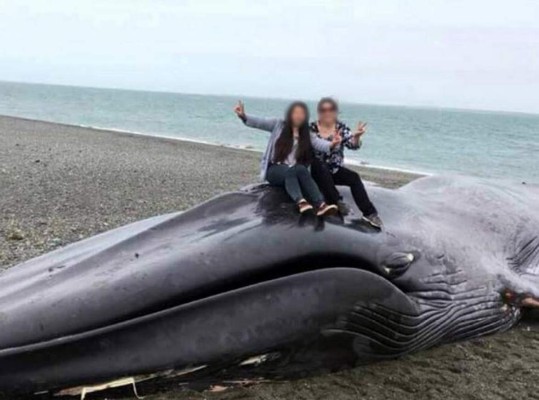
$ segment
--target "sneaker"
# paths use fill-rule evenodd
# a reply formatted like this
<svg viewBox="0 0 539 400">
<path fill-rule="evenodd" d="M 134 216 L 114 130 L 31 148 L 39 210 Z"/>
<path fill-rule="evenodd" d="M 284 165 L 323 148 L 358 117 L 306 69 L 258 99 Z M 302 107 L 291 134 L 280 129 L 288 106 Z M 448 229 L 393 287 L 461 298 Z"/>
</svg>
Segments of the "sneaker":
<svg viewBox="0 0 539 400">
<path fill-rule="evenodd" d="M 338 207 L 335 205 L 327 205 L 324 201 L 319 207 L 317 212 L 317 216 L 335 215 L 338 211 Z"/>
<path fill-rule="evenodd" d="M 301 200 L 298 204 L 299 212 L 302 214 L 309 211 L 313 210 L 313 206 L 310 204 L 305 200 Z"/>
<path fill-rule="evenodd" d="M 372 213 L 372 214 L 365 216 L 362 217 L 363 220 L 367 222 L 372 226 L 379 229 L 382 229 L 383 225 L 383 223 L 377 213 Z"/>
<path fill-rule="evenodd" d="M 339 213 L 344 216 L 350 214 L 351 210 L 347 203 L 346 203 L 342 201 L 338 201 L 337 205 L 338 207 Z"/>
</svg>

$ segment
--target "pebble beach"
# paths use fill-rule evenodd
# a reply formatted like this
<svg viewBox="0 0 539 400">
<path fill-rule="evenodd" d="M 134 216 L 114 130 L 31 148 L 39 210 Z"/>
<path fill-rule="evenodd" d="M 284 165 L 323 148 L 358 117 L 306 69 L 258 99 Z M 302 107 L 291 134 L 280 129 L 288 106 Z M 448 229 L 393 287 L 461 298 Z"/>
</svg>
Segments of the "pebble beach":
<svg viewBox="0 0 539 400">
<path fill-rule="evenodd" d="M 192 142 L 78 127 L 11 117 L 0 116 L 0 271 L 54 249 L 110 229 L 152 216 L 186 209 L 219 194 L 256 182 L 260 153 Z M 457 399 L 508 399 L 537 398 L 537 383 L 539 379 L 539 325 L 526 318 L 522 323 L 509 332 L 468 342 L 447 345 L 395 360 L 361 367 L 348 371 L 290 382 L 272 382 L 214 392 L 207 391 L 195 392 L 182 390 L 178 383 L 158 385 L 141 385 L 138 392 L 148 400 L 219 399 L 306 399 Z M 357 167 L 364 180 L 390 188 L 397 188 L 420 176 L 411 173 L 362 167 Z M 88 399 L 133 398 L 129 389 L 119 389 L 105 393 L 92 394 Z"/>
</svg>

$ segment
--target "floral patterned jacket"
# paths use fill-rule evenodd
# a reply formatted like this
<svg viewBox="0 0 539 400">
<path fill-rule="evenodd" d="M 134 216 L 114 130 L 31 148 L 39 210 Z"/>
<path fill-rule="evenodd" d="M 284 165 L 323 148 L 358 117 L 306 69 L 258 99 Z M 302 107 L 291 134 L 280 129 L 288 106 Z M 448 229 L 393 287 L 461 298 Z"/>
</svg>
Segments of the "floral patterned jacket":
<svg viewBox="0 0 539 400">
<path fill-rule="evenodd" d="M 341 131 L 342 140 L 341 144 L 333 149 L 328 153 L 323 153 L 315 150 L 315 156 L 321 161 L 327 163 L 332 173 L 337 172 L 339 168 L 344 165 L 344 149 L 345 147 L 352 150 L 356 150 L 360 148 L 362 144 L 360 139 L 357 144 L 353 144 L 353 135 L 349 127 L 341 121 L 337 121 L 336 126 L 336 131 Z M 326 138 L 324 138 L 320 135 L 317 122 L 310 123 L 310 131 L 320 138 L 327 140 L 331 142 L 333 139 L 333 134 Z"/>
</svg>

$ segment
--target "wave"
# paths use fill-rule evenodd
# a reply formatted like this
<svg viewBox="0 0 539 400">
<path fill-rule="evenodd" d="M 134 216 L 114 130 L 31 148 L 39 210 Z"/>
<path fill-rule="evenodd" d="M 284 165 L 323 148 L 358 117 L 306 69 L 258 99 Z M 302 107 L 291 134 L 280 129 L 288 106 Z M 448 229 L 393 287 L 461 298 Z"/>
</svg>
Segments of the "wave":
<svg viewBox="0 0 539 400">
<path fill-rule="evenodd" d="M 345 162 L 350 165 L 374 169 L 399 172 L 410 174 L 429 176 L 435 175 L 434 173 L 420 170 L 405 168 L 391 166 L 387 166 L 375 164 L 371 164 L 367 162 L 355 160 L 348 158 Z"/>
<path fill-rule="evenodd" d="M 152 138 L 157 138 L 171 140 L 201 144 L 213 146 L 230 148 L 256 152 L 260 152 L 261 150 L 255 148 L 251 145 L 237 145 L 214 142 L 197 139 L 186 137 L 181 136 L 151 133 L 142 132 L 123 129 L 121 128 L 107 127 L 88 125 L 76 124 L 75 126 L 93 130 L 106 131 L 147 137 Z"/>
</svg>

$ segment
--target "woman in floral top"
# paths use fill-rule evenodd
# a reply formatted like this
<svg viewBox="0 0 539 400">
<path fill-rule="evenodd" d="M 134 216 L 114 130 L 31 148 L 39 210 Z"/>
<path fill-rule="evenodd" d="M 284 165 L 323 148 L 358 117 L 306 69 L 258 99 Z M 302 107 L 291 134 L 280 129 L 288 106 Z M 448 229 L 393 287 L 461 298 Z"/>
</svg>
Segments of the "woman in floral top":
<svg viewBox="0 0 539 400">
<path fill-rule="evenodd" d="M 311 124 L 309 129 L 320 138 L 333 142 L 338 141 L 339 145 L 333 147 L 329 153 L 315 152 L 315 159 L 311 167 L 312 176 L 318 185 L 326 200 L 330 204 L 339 204 L 341 197 L 335 185 L 349 186 L 355 202 L 363 214 L 363 219 L 376 228 L 382 228 L 382 222 L 375 207 L 370 200 L 359 175 L 355 172 L 344 167 L 344 147 L 355 151 L 361 147 L 361 137 L 366 131 L 366 123 L 359 123 L 356 131 L 352 132 L 349 127 L 337 119 L 338 113 L 338 104 L 333 98 L 322 98 L 318 104 L 318 121 Z"/>
</svg>

